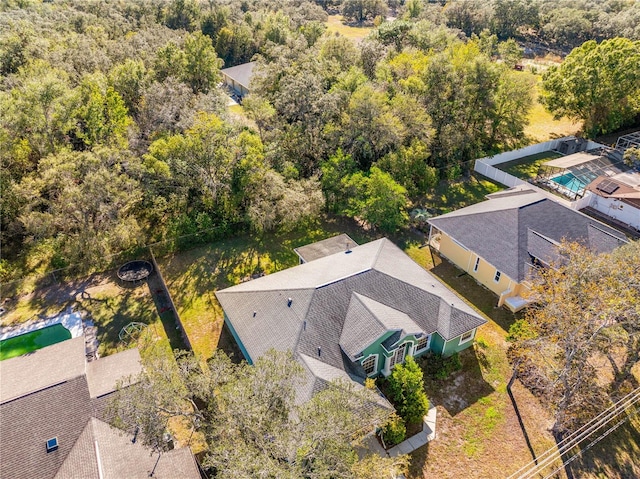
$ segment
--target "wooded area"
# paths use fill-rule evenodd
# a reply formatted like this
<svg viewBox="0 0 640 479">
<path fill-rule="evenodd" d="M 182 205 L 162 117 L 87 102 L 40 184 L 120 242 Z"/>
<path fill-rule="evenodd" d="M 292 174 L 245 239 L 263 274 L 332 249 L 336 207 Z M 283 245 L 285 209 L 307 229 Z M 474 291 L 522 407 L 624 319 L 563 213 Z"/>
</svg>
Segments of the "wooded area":
<svg viewBox="0 0 640 479">
<path fill-rule="evenodd" d="M 469 160 L 524 144 L 527 115 L 532 105 L 535 75 L 512 69 L 524 52 L 513 39 L 537 38 L 568 48 L 586 39 L 622 35 L 638 39 L 638 3 L 621 1 L 583 2 L 488 2 L 454 1 L 443 4 L 413 0 L 402 2 L 258 0 L 250 1 L 141 0 L 134 2 L 65 1 L 43 2 L 6 1 L 0 9 L 0 159 L 2 163 L 2 253 L 0 281 L 80 263 L 97 267 L 109 257 L 144 245 L 206 230 L 250 229 L 258 232 L 279 228 L 292 228 L 326 210 L 358 218 L 371 227 L 390 232 L 407 225 L 409 207 L 418 206 L 440 181 L 458 178 L 469 170 Z M 637 62 L 639 42 L 620 38 L 610 48 L 623 45 L 628 55 L 623 64 L 611 57 L 598 68 L 627 71 L 624 85 L 612 73 L 612 96 L 623 106 L 592 115 L 559 99 L 567 96 L 548 73 L 546 104 L 555 112 L 587 120 L 588 129 L 605 132 L 634 120 L 640 108 L 634 90 L 621 90 L 637 83 L 637 71 L 626 66 Z M 221 69 L 254 59 L 258 62 L 250 94 L 243 103 L 243 116 L 228 111 L 228 98 L 219 87 Z M 359 42 L 325 33 L 328 11 L 377 24 L 369 36 Z M 584 13 L 592 29 L 569 38 L 553 37 L 558 21 Z M 574 53 L 575 63 L 592 61 L 590 56 Z M 382 22 L 389 11 L 399 18 Z"/>
</svg>

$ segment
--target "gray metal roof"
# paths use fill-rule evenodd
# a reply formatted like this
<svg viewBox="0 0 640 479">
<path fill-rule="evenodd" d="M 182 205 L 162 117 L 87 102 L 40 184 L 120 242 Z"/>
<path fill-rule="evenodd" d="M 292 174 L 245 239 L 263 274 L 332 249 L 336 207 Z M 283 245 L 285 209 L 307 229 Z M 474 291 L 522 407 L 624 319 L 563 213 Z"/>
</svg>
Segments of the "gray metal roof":
<svg viewBox="0 0 640 479">
<path fill-rule="evenodd" d="M 447 340 L 486 323 L 484 319 L 434 276 L 412 260 L 388 239 L 381 239 L 352 248 L 351 252 L 341 252 L 216 292 L 220 304 L 251 358 L 255 360 L 271 348 L 282 351 L 291 350 L 297 355 L 302 354 L 344 371 L 353 372 L 354 364 L 340 346 L 341 338 L 351 352 L 359 347 L 354 345 L 367 327 L 360 320 L 346 323 L 349 307 L 354 293 L 373 301 L 377 304 L 374 308 L 378 315 L 383 316 L 382 310 L 395 312 L 388 325 L 416 329 L 408 323 L 412 320 L 423 333 L 430 334 L 437 331 Z"/>
<path fill-rule="evenodd" d="M 531 229 L 539 236 L 557 242 L 564 240 L 579 242 L 599 252 L 609 251 L 627 242 L 626 237 L 621 233 L 579 212 L 566 207 L 536 192 L 525 193 L 521 189 L 518 195 L 491 195 L 488 200 L 429 220 L 430 224 L 439 229 L 513 279 L 519 282 L 526 278 L 531 249 L 528 245 Z"/>
<path fill-rule="evenodd" d="M 293 249 L 304 262 L 309 262 L 333 254 L 343 252 L 350 248 L 359 245 L 346 234 L 342 234 L 300 247 Z"/>
<path fill-rule="evenodd" d="M 256 62 L 250 62 L 242 64 L 236 66 L 227 68 L 220 70 L 221 73 L 231 78 L 237 83 L 242 84 L 245 88 L 249 89 L 250 82 Z"/>
</svg>

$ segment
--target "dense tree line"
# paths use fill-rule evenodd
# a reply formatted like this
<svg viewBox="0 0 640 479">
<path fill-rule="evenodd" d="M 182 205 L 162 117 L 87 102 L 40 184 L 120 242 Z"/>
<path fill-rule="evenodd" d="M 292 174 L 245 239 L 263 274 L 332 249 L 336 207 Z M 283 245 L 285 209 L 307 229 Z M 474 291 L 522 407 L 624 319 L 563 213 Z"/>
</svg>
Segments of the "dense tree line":
<svg viewBox="0 0 640 479">
<path fill-rule="evenodd" d="M 486 30 L 504 40 L 511 38 L 529 41 L 566 52 L 590 39 L 602 40 L 618 36 L 633 39 L 640 39 L 640 4 L 633 0 L 388 0 L 315 0 L 320 5 L 328 10 L 339 11 L 348 19 L 354 22 L 371 22 L 378 23 L 388 14 L 405 18 L 422 18 L 460 30 L 468 36 L 477 35 Z"/>
<path fill-rule="evenodd" d="M 326 209 L 360 218 L 375 227 L 391 231 L 407 222 L 406 207 L 444 176 L 460 174 L 459 162 L 519 143 L 530 101 L 530 85 L 494 59 L 478 39 L 461 39 L 455 32 L 425 20 L 384 23 L 360 44 L 325 33 L 326 12 L 315 3 L 285 0 L 272 1 L 200 3 L 193 0 L 150 0 L 123 4 L 71 0 L 53 3 L 25 2 L 4 4 L 0 17 L 1 124 L 3 277 L 80 262 L 90 263 L 138 245 L 235 223 L 258 231 L 294 226 Z M 224 94 L 218 87 L 221 67 L 234 65 L 257 57 L 257 78 L 244 106 L 248 120 L 239 120 L 228 113 Z"/>
<path fill-rule="evenodd" d="M 460 177 L 468 160 L 522 144 L 535 78 L 511 69 L 523 53 L 513 40 L 503 42 L 484 27 L 468 37 L 440 17 L 456 8 L 455 2 L 443 6 L 413 0 L 385 5 L 405 16 L 391 22 L 381 21 L 366 39 L 358 42 L 326 33 L 327 10 L 336 9 L 336 3 L 299 0 L 260 0 L 208 2 L 193 0 L 142 0 L 132 3 L 68 0 L 50 3 L 26 1 L 3 3 L 0 12 L 0 142 L 3 258 L 0 265 L 2 279 L 79 262 L 90 263 L 137 246 L 213 228 L 223 231 L 232 225 L 260 232 L 276 228 L 292 228 L 326 210 L 355 217 L 375 228 L 390 232 L 408 223 L 407 209 L 441 180 Z M 250 95 L 243 102 L 244 117 L 229 113 L 218 70 L 250 60 L 258 60 Z M 363 2 L 363 8 L 376 10 L 380 4 Z M 622 1 L 620 12 L 628 10 Z"/>
</svg>

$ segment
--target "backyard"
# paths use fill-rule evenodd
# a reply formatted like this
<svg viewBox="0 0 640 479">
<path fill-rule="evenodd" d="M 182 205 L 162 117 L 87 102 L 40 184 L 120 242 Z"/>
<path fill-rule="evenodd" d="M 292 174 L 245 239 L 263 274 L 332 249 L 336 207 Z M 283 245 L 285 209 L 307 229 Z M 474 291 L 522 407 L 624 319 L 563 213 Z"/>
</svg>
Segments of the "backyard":
<svg viewBox="0 0 640 479">
<path fill-rule="evenodd" d="M 57 315 L 70 307 L 76 312 L 80 312 L 84 318 L 92 321 L 97 328 L 97 337 L 99 344 L 98 352 L 101 357 L 133 346 L 133 342 L 121 341 L 118 336 L 121 329 L 132 321 L 148 325 L 135 343 L 144 351 L 147 346 L 157 345 L 168 350 L 176 341 L 175 327 L 164 323 L 171 320 L 166 312 L 159 313 L 149 287 L 145 284 L 134 287 L 124 287 L 119 284 L 114 270 L 62 284 L 57 284 L 23 296 L 15 297 L 4 303 L 6 311 L 1 318 L 0 325 L 5 326 L 18 324 L 39 317 L 49 317 Z"/>
<path fill-rule="evenodd" d="M 499 164 L 495 167 L 518 178 L 525 180 L 535 178 L 541 165 L 548 161 L 561 157 L 561 154 L 551 151 L 547 151 L 536 154 L 523 157 L 515 160 Z"/>
</svg>

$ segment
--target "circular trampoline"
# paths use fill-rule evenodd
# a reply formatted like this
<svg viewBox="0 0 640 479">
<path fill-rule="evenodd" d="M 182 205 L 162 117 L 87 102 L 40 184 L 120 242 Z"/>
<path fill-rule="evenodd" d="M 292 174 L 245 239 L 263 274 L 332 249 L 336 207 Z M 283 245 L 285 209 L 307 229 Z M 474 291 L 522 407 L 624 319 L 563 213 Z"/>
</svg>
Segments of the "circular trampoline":
<svg viewBox="0 0 640 479">
<path fill-rule="evenodd" d="M 127 263 L 120 267 L 117 274 L 119 279 L 123 281 L 136 284 L 147 279 L 149 275 L 153 272 L 153 267 L 150 262 L 143 260 L 135 260 Z"/>
</svg>

